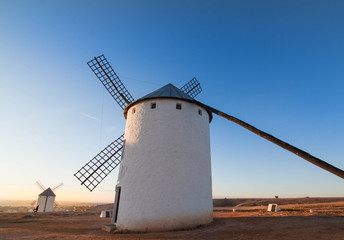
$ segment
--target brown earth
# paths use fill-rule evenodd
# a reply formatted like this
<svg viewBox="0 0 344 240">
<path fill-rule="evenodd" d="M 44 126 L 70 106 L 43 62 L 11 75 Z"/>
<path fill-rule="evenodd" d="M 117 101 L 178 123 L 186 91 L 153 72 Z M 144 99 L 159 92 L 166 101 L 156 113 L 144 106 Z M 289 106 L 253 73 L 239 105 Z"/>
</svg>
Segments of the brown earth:
<svg viewBox="0 0 344 240">
<path fill-rule="evenodd" d="M 100 219 L 98 210 L 102 207 L 90 209 L 86 212 L 66 212 L 44 213 L 0 213 L 0 239 L 253 239 L 257 240 L 288 239 L 309 240 L 319 239 L 344 240 L 344 203 L 343 199 L 329 199 L 321 201 L 307 201 L 310 203 L 294 203 L 291 201 L 284 201 L 288 204 L 280 204 L 281 212 L 266 212 L 266 206 L 261 206 L 258 204 L 248 204 L 234 203 L 236 212 L 233 212 L 233 207 L 229 206 L 219 207 L 214 207 L 214 220 L 211 224 L 194 229 L 181 231 L 149 233 L 137 233 L 111 234 L 101 230 L 102 225 L 109 223 L 110 219 Z M 313 213 L 309 212 L 312 208 Z"/>
</svg>

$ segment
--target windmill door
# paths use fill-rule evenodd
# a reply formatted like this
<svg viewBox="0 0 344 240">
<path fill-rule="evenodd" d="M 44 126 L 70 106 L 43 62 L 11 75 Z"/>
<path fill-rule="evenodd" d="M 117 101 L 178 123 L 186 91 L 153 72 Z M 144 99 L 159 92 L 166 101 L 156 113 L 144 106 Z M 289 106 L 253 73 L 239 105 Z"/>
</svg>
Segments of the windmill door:
<svg viewBox="0 0 344 240">
<path fill-rule="evenodd" d="M 119 204 L 120 200 L 121 187 L 120 186 L 116 186 L 115 200 L 114 205 L 113 213 L 112 222 L 114 225 L 117 221 L 118 215 Z"/>
</svg>

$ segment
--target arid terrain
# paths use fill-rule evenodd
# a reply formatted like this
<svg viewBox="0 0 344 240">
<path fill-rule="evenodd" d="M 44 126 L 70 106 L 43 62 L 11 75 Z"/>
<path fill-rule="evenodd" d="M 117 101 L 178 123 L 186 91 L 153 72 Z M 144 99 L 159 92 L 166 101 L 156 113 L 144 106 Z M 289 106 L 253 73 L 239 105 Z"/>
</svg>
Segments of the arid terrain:
<svg viewBox="0 0 344 240">
<path fill-rule="evenodd" d="M 98 218 L 101 210 L 111 209 L 111 205 L 106 205 L 78 208 L 73 211 L 62 211 L 50 213 L 8 213 L 4 212 L 0 213 L 0 239 L 253 239 L 257 240 L 288 239 L 308 240 L 321 239 L 344 240 L 344 198 L 300 198 L 296 199 L 222 199 L 214 200 L 214 220 L 211 224 L 194 229 L 180 231 L 149 233 L 135 233 L 111 234 L 101 230 L 102 226 L 110 222 L 110 218 Z M 277 203 L 282 210 L 279 212 L 267 212 L 267 203 Z"/>
</svg>

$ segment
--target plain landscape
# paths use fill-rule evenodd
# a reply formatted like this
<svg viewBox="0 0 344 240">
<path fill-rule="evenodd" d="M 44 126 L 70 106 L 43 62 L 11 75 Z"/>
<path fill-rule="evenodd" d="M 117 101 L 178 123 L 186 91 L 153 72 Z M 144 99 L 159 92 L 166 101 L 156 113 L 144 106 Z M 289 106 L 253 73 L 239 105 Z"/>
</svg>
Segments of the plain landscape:
<svg viewBox="0 0 344 240">
<path fill-rule="evenodd" d="M 51 213 L 39 213 L 27 212 L 30 207 L 18 206 L 0 206 L 0 239 L 7 239 L 259 239 L 303 239 L 307 240 L 314 239 L 323 239 L 340 240 L 344 239 L 344 198 L 307 198 L 239 199 L 214 199 L 214 220 L 211 224 L 193 229 L 167 232 L 143 233 L 132 233 L 112 234 L 102 230 L 102 226 L 111 222 L 110 218 L 99 218 L 101 210 L 111 210 L 113 204 L 103 204 L 99 205 L 87 204 L 57 206 L 55 211 Z M 267 212 L 268 203 L 277 203 L 282 210 L 278 212 Z"/>
</svg>

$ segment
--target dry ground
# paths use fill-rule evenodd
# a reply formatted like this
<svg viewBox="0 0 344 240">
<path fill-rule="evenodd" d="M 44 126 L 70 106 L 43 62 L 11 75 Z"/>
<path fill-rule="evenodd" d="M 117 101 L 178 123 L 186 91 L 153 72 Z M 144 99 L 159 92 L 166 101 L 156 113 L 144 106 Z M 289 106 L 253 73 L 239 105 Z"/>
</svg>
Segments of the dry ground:
<svg viewBox="0 0 344 240">
<path fill-rule="evenodd" d="M 344 240 L 344 201 L 338 201 L 327 203 L 297 204 L 279 205 L 283 211 L 274 213 L 266 212 L 266 206 L 246 206 L 236 207 L 237 212 L 232 211 L 233 207 L 214 207 L 214 220 L 212 224 L 195 229 L 180 231 L 153 233 L 141 233 L 111 234 L 101 230 L 102 225 L 109 223 L 110 219 L 99 219 L 99 213 L 94 211 L 69 213 L 65 212 L 33 214 L 25 213 L 0 213 L 0 239 L 250 239 L 259 240 L 286 239 L 309 240 L 319 239 Z M 313 213 L 310 213 L 309 209 L 313 209 Z"/>
</svg>

